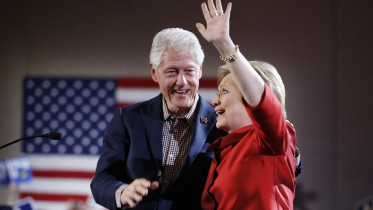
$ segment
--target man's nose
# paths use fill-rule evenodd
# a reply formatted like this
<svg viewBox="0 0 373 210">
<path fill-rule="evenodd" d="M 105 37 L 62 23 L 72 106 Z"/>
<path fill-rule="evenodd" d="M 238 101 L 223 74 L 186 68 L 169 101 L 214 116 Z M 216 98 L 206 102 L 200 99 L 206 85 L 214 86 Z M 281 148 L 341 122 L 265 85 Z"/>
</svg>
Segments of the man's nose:
<svg viewBox="0 0 373 210">
<path fill-rule="evenodd" d="M 182 72 L 178 74 L 176 84 L 181 87 L 186 85 L 187 83 L 187 81 L 185 76 Z"/>
</svg>

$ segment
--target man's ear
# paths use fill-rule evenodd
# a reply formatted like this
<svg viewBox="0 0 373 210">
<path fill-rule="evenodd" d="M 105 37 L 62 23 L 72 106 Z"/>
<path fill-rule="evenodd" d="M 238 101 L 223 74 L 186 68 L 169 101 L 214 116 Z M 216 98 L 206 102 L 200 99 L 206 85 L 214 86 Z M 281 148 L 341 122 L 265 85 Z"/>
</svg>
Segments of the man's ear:
<svg viewBox="0 0 373 210">
<path fill-rule="evenodd" d="M 154 82 L 158 82 L 157 76 L 155 71 L 157 70 L 152 66 L 154 65 L 150 64 L 149 64 L 151 75 L 152 78 Z"/>
<path fill-rule="evenodd" d="M 202 65 L 200 68 L 199 75 L 199 79 L 203 78 L 202 77 Z"/>
</svg>

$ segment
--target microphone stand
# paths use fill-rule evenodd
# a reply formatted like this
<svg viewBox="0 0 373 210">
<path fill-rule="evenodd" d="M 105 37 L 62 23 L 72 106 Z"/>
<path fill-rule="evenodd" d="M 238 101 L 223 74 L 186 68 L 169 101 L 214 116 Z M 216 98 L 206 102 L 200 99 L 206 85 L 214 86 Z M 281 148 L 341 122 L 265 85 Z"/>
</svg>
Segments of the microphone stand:
<svg viewBox="0 0 373 210">
<path fill-rule="evenodd" d="M 36 135 L 27 137 L 20 138 L 8 143 L 4 145 L 0 146 L 0 149 L 4 148 L 13 144 L 22 140 L 25 140 L 39 137 L 43 137 L 52 139 L 56 140 L 60 140 L 61 136 L 61 134 L 57 132 L 51 132 L 49 133 L 40 135 Z"/>
</svg>

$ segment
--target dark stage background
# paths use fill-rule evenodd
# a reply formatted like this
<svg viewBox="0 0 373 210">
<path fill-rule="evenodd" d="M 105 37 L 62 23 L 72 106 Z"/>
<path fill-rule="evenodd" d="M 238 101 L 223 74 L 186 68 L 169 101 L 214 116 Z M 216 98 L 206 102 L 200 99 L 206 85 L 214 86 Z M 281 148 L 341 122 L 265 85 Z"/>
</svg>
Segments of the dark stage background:
<svg viewBox="0 0 373 210">
<path fill-rule="evenodd" d="M 372 122 L 373 112 L 372 86 L 373 34 L 373 0 L 278 0 L 242 1 L 234 0 L 231 21 L 231 35 L 242 51 L 251 60 L 264 60 L 276 65 L 286 85 L 288 119 L 295 124 L 304 168 L 303 174 L 299 177 L 296 199 L 296 210 L 351 210 L 359 200 L 373 193 L 373 164 L 372 160 L 373 136 Z M 0 118 L 1 144 L 21 136 L 22 102 L 22 80 L 27 75 L 50 76 L 149 77 L 148 62 L 148 55 L 152 38 L 156 32 L 167 27 L 180 27 L 196 33 L 204 48 L 206 55 L 203 71 L 206 78 L 215 76 L 215 69 L 222 64 L 215 49 L 203 40 L 195 27 L 195 23 L 203 20 L 200 8 L 201 1 L 184 0 L 180 1 L 170 0 L 77 0 L 73 1 L 57 0 L 1 0 L 0 6 Z M 14 145 L 1 151 L 0 159 L 20 153 L 20 145 Z M 1 188 L 0 203 L 4 202 L 6 190 Z"/>
</svg>

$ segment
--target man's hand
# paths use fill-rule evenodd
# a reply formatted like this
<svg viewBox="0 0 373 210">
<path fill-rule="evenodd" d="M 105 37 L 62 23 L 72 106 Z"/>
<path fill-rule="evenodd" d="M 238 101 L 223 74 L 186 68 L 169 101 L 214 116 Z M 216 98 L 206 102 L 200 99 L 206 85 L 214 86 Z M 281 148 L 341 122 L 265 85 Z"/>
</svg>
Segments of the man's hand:
<svg viewBox="0 0 373 210">
<path fill-rule="evenodd" d="M 130 184 L 122 190 L 120 201 L 121 199 L 121 204 L 128 207 L 133 208 L 149 193 L 149 190 L 154 190 L 158 188 L 160 183 L 156 181 L 152 182 L 142 178 L 134 180 L 131 184 Z"/>
</svg>

